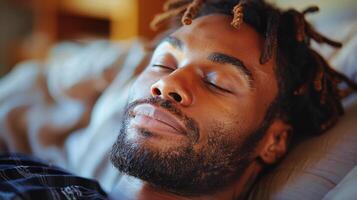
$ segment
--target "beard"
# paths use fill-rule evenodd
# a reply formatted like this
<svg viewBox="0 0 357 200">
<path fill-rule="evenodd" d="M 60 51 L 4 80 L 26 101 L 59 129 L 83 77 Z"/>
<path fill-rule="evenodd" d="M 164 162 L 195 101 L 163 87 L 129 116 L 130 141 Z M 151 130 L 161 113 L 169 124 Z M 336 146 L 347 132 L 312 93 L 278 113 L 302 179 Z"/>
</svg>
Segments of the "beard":
<svg viewBox="0 0 357 200">
<path fill-rule="evenodd" d="M 229 136 L 238 134 L 239 130 L 233 128 L 229 129 L 223 125 L 217 122 L 210 126 L 207 143 L 203 147 L 198 150 L 194 148 L 200 133 L 198 126 L 195 120 L 185 115 L 169 101 L 156 97 L 135 101 L 127 106 L 119 135 L 110 152 L 110 158 L 112 163 L 119 171 L 135 177 L 147 182 L 153 186 L 160 188 L 169 192 L 185 196 L 193 196 L 212 193 L 222 188 L 239 179 L 252 161 L 254 160 L 253 151 L 268 127 L 266 122 L 254 132 L 238 142 Z M 150 148 L 142 143 L 134 142 L 127 139 L 129 122 L 132 117 L 132 111 L 134 107 L 143 103 L 148 103 L 163 108 L 175 115 L 184 122 L 187 132 L 188 142 L 183 142 L 179 146 L 163 150 Z M 137 129 L 137 131 L 146 137 L 150 137 L 154 134 L 145 129 Z"/>
</svg>

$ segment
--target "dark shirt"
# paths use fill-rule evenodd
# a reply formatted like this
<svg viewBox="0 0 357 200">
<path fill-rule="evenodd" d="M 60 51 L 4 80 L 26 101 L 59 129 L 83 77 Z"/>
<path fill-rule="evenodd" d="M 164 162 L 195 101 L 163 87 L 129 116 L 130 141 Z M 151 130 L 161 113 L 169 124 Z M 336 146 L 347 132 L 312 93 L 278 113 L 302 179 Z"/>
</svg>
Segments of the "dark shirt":
<svg viewBox="0 0 357 200">
<path fill-rule="evenodd" d="M 0 156 L 0 199 L 3 200 L 11 199 L 52 200 L 72 200 L 83 199 L 90 200 L 94 199 L 98 200 L 107 199 L 107 194 L 102 189 L 97 181 L 73 175 L 58 167 L 47 164 L 40 160 L 35 158 L 19 154 L 9 154 Z"/>
</svg>

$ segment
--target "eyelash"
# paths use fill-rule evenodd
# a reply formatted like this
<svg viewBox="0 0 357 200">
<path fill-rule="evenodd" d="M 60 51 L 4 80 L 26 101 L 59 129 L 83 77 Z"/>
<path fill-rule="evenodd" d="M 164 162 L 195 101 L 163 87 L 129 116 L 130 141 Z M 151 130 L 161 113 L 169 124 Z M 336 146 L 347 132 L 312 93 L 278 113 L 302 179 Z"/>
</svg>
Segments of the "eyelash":
<svg viewBox="0 0 357 200">
<path fill-rule="evenodd" d="M 218 86 L 218 85 L 215 84 L 206 79 L 204 79 L 204 83 L 206 84 L 210 87 L 216 90 L 218 90 L 222 92 L 231 93 L 232 93 L 232 92 L 228 90 Z M 173 69 L 164 65 L 158 64 L 153 64 L 152 67 L 157 67 L 168 70 L 173 71 L 176 69 Z"/>
<path fill-rule="evenodd" d="M 158 67 L 164 69 L 174 71 L 172 70 L 176 70 L 174 69 L 164 65 L 157 64 L 153 64 L 152 67 Z"/>
<path fill-rule="evenodd" d="M 207 80 L 203 81 L 210 87 L 214 88 L 213 89 L 221 91 L 221 92 L 232 93 L 232 92 L 217 85 Z"/>
</svg>

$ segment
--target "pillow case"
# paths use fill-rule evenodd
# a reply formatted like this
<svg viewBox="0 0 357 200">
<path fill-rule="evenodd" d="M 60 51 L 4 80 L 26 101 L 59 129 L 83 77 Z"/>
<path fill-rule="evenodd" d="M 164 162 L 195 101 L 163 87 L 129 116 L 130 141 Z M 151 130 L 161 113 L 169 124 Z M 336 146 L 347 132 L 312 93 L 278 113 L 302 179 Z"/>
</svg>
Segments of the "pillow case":
<svg viewBox="0 0 357 200">
<path fill-rule="evenodd" d="M 322 135 L 311 138 L 301 143 L 289 152 L 285 159 L 272 170 L 257 181 L 250 194 L 249 199 L 259 200 L 264 199 L 273 199 L 292 200 L 301 199 L 310 200 L 321 199 L 343 179 L 357 164 L 357 94 L 345 100 L 344 104 L 345 110 L 345 115 L 341 117 L 340 121 L 331 129 Z"/>
<path fill-rule="evenodd" d="M 346 199 L 344 200 L 351 199 L 355 199 L 357 196 L 357 192 L 356 188 L 357 184 L 357 165 L 351 172 L 347 174 L 345 178 L 332 190 L 323 198 L 323 200 L 338 199 Z"/>
</svg>

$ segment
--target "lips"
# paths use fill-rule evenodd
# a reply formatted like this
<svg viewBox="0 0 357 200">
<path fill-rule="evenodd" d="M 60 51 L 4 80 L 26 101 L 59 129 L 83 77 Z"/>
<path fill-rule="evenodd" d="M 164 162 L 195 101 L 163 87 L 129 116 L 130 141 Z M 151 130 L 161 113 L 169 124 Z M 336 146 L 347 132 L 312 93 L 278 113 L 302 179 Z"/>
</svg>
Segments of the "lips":
<svg viewBox="0 0 357 200">
<path fill-rule="evenodd" d="M 185 134 L 185 129 L 181 121 L 172 114 L 169 112 L 159 108 L 150 104 L 141 104 L 136 106 L 133 110 L 134 118 L 134 123 L 149 129 L 157 130 L 165 132 L 172 132 L 180 134 Z"/>
</svg>

